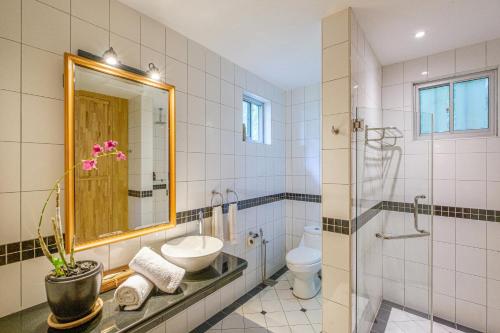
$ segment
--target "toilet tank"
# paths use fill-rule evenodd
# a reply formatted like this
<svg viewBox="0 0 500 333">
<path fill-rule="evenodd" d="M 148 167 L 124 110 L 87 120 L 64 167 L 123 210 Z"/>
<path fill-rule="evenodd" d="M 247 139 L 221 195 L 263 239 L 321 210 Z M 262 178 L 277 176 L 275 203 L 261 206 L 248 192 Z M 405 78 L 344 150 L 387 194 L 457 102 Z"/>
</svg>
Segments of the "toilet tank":
<svg viewBox="0 0 500 333">
<path fill-rule="evenodd" d="M 316 249 L 321 251 L 321 227 L 317 225 L 313 225 L 309 226 L 305 226 L 304 229 L 303 238 L 302 240 L 303 246 Z"/>
</svg>

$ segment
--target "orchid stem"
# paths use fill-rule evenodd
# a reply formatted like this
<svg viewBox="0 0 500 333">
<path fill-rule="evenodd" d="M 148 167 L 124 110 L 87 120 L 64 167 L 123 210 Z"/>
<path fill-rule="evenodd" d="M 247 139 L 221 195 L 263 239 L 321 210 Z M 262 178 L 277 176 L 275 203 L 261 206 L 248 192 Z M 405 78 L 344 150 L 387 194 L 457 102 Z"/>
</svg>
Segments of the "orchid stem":
<svg viewBox="0 0 500 333">
<path fill-rule="evenodd" d="M 67 270 L 68 266 L 65 258 L 64 243 L 62 235 L 62 229 L 59 206 L 60 183 L 65 177 L 77 167 L 82 165 L 84 161 L 80 161 L 65 171 L 63 175 L 56 180 L 49 193 L 42 208 L 39 220 L 37 231 L 38 237 L 42 251 L 51 263 L 53 263 L 54 257 L 50 252 L 41 232 L 41 228 L 45 211 L 50 200 L 55 191 L 57 192 L 56 203 L 56 219 L 52 218 L 52 227 L 54 232 L 54 236 L 56 240 L 56 247 L 63 262 Z M 114 155 L 118 155 L 119 151 L 115 150 L 114 151 L 95 156 L 94 159 L 96 160 L 100 158 Z M 75 242 L 73 237 L 73 241 L 71 245 L 71 251 L 70 262 L 71 266 L 74 266 L 74 248 Z M 55 220 L 59 218 L 59 221 Z"/>
</svg>

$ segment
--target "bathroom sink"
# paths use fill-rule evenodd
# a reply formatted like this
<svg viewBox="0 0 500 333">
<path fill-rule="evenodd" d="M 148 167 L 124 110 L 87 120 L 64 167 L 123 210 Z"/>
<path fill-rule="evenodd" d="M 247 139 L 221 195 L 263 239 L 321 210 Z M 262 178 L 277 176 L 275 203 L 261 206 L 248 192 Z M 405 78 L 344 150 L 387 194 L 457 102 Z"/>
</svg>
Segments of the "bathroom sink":
<svg viewBox="0 0 500 333">
<path fill-rule="evenodd" d="M 223 247 L 223 242 L 217 238 L 209 236 L 186 236 L 167 241 L 161 248 L 161 253 L 167 260 L 176 265 L 183 268 L 188 272 L 197 272 L 209 266 L 215 259 L 221 251 Z"/>
</svg>

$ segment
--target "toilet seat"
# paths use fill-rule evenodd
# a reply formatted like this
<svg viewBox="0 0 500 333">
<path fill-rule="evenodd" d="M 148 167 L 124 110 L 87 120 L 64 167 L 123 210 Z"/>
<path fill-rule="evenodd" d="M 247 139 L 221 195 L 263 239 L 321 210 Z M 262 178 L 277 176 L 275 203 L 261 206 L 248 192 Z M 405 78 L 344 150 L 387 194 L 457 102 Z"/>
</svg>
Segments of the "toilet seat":
<svg viewBox="0 0 500 333">
<path fill-rule="evenodd" d="M 307 265 L 296 265 L 292 264 L 289 262 L 287 262 L 287 266 L 290 271 L 297 273 L 314 273 L 318 272 L 321 268 L 321 262 L 317 262 L 313 264 Z"/>
<path fill-rule="evenodd" d="M 321 252 L 315 249 L 309 248 L 304 246 L 300 246 L 294 249 L 293 249 L 287 253 L 286 258 L 287 263 L 296 266 L 308 266 L 316 264 L 321 262 Z"/>
</svg>

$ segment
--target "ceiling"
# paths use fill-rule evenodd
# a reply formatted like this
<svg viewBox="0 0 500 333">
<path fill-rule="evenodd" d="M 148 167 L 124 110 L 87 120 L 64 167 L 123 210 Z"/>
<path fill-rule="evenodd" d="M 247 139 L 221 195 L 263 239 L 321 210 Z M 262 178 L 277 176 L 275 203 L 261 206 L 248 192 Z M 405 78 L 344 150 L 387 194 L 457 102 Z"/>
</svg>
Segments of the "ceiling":
<svg viewBox="0 0 500 333">
<path fill-rule="evenodd" d="M 119 0 L 123 3 L 161 22 L 276 85 L 287 89 L 319 82 L 321 66 L 321 18 L 348 6 L 352 7 L 375 53 L 383 65 L 434 53 L 494 38 L 500 37 L 500 0 L 273 0 L 161 0 Z M 417 30 L 426 30 L 426 36 L 420 40 L 413 38 Z"/>
</svg>

